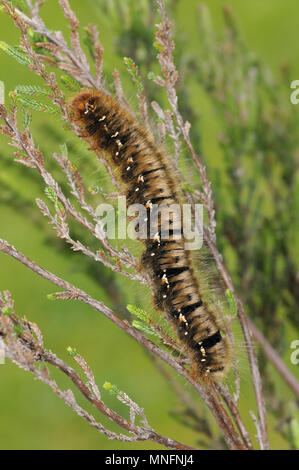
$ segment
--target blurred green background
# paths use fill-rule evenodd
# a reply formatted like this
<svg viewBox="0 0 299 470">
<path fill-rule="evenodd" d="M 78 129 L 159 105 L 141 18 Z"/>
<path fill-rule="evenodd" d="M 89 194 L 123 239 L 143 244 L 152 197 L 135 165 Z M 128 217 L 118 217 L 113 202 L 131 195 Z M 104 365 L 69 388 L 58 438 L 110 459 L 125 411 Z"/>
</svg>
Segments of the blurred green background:
<svg viewBox="0 0 299 470">
<path fill-rule="evenodd" d="M 106 380 L 115 383 L 144 409 L 150 423 L 158 432 L 195 446 L 199 435 L 173 418 L 171 411 L 179 408 L 175 395 L 141 347 L 101 316 L 84 305 L 74 301 L 50 301 L 45 297 L 56 288 L 11 259 L 0 254 L 0 290 L 9 289 L 16 302 L 16 312 L 37 323 L 44 334 L 45 346 L 71 364 L 73 360 L 67 355 L 66 348 L 70 345 L 78 350 L 94 371 L 98 384 L 102 385 Z M 13 162 L 12 151 L 2 136 L 0 142 L 0 237 L 7 240 L 34 261 L 86 291 L 124 315 L 127 302 L 149 308 L 152 302 L 145 291 L 83 258 L 79 253 L 70 253 L 68 247 L 56 242 L 51 228 L 46 224 L 34 203 L 36 197 L 45 198 L 39 179 L 29 168 L 22 168 Z M 76 415 L 43 384 L 34 381 L 29 373 L 21 370 L 7 361 L 0 369 L 0 449 L 153 449 L 158 447 L 151 443 L 125 443 L 109 441 Z M 220 34 L 224 31 L 223 6 L 228 4 L 237 20 L 242 37 L 248 48 L 273 74 L 273 95 L 278 82 L 284 101 L 286 122 L 296 122 L 299 108 L 289 103 L 290 80 L 299 79 L 299 68 L 297 48 L 299 11 L 297 0 L 246 1 L 242 0 L 212 0 L 203 2 L 209 9 L 215 32 Z M 188 92 L 191 97 L 196 119 L 194 138 L 198 138 L 213 182 L 217 185 L 217 174 L 221 185 L 222 157 L 226 150 L 218 143 L 218 135 L 223 126 L 221 119 L 215 110 L 215 103 L 207 90 L 203 70 L 198 80 L 197 68 L 193 68 L 192 63 L 201 64 L 203 60 L 200 23 L 198 17 L 198 2 L 178 0 L 169 4 L 169 14 L 175 22 L 175 33 L 179 42 L 180 60 L 191 58 L 186 68 Z M 103 2 L 99 0 L 70 0 L 71 4 L 83 27 L 92 22 L 97 23 L 104 48 L 104 71 L 107 83 L 111 84 L 111 73 L 116 66 L 121 72 L 130 103 L 136 105 L 134 91 L 125 70 L 121 55 L 129 55 L 116 40 L 120 36 L 117 2 Z M 59 118 L 40 113 L 34 113 L 32 127 L 35 140 L 39 143 L 47 159 L 46 164 L 56 173 L 57 169 L 51 158 L 51 153 L 59 150 L 60 145 L 67 143 L 71 160 L 84 171 L 86 185 L 100 184 L 105 188 L 105 178 L 96 162 L 89 163 L 85 146 L 62 128 Z M 298 366 L 290 364 L 290 341 L 298 338 L 291 301 L 289 309 L 281 308 L 277 314 L 278 330 L 283 323 L 283 345 L 278 345 L 274 336 L 272 342 L 294 374 L 299 378 Z M 41 79 L 1 52 L 1 80 L 5 83 L 6 95 L 19 84 L 42 84 Z M 41 14 L 48 27 L 69 34 L 66 22 L 56 0 L 50 0 L 42 7 Z M 244 419 L 252 435 L 256 432 L 249 416 L 249 410 L 254 408 L 254 396 L 248 378 L 245 354 L 244 361 L 241 403 Z M 276 428 L 279 421 L 279 406 L 269 412 L 270 443 L 273 449 L 290 447 L 290 443 Z M 285 405 L 295 397 L 272 368 L 268 367 L 267 374 L 274 385 L 278 406 L 282 400 Z M 1 12 L 0 17 L 1 40 L 13 45 L 17 44 L 19 35 L 11 21 Z M 238 256 L 220 239 L 227 262 L 237 277 L 239 271 L 235 267 Z M 154 2 L 129 2 L 123 0 L 122 5 L 128 4 L 128 11 L 134 11 L 135 5 L 140 18 Z M 102 390 L 104 400 L 118 412 L 128 414 L 125 407 Z M 296 156 L 298 142 L 290 143 L 291 133 L 299 132 L 299 127 L 286 126 L 285 138 Z M 147 73 L 145 57 L 148 51 L 140 48 L 135 58 Z M 293 233 L 289 237 L 293 252 L 287 256 L 294 258 L 298 253 Z M 70 387 L 63 377 L 53 371 L 53 376 L 62 387 Z M 129 20 L 122 32 L 125 38 L 132 34 L 132 25 Z M 144 24 L 143 29 L 149 36 L 148 43 L 153 42 L 152 31 Z M 262 271 L 267 287 L 273 280 Z M 115 429 L 99 415 L 97 420 Z M 189 391 L 189 386 L 179 379 L 182 388 Z M 265 323 L 265 335 L 270 329 L 271 323 Z M 270 161 L 271 169 L 280 167 L 275 162 Z M 221 204 L 230 206 L 231 202 L 228 197 Z M 281 75 L 282 66 L 290 72 Z M 244 215 L 239 213 L 240 222 Z"/>
</svg>

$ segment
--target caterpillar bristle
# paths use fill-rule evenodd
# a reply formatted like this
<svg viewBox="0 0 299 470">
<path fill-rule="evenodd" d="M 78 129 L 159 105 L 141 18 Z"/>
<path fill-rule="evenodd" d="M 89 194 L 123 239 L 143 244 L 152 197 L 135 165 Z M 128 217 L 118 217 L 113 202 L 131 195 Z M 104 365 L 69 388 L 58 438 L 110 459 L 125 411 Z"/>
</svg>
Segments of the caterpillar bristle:
<svg viewBox="0 0 299 470">
<path fill-rule="evenodd" d="M 181 206 L 177 179 L 169 159 L 156 145 L 149 134 L 128 111 L 120 106 L 116 100 L 102 91 L 84 90 L 74 97 L 70 104 L 71 120 L 80 125 L 82 138 L 88 141 L 92 149 L 109 153 L 126 188 L 127 204 L 140 203 L 147 210 L 145 220 L 149 226 L 149 218 L 159 212 L 157 232 L 144 239 L 145 250 L 140 260 L 143 269 L 151 274 L 155 306 L 166 314 L 170 322 L 174 325 L 187 353 L 191 359 L 192 374 L 196 380 L 221 380 L 229 366 L 230 348 L 228 341 L 221 332 L 221 323 L 210 304 L 203 300 L 201 286 L 195 274 L 190 253 L 185 247 L 185 241 L 179 224 L 181 220 L 180 214 L 167 212 L 171 205 Z M 169 224 L 168 239 L 165 239 L 165 219 Z"/>
</svg>

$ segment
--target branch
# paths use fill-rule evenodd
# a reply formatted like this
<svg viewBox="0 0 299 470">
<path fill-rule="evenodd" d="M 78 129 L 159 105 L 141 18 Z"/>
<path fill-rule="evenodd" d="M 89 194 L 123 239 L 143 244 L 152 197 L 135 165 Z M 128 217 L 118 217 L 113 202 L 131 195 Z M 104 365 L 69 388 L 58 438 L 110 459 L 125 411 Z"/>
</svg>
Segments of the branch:
<svg viewBox="0 0 299 470">
<path fill-rule="evenodd" d="M 49 40 L 50 44 L 57 46 L 56 51 L 52 50 L 53 55 L 57 57 L 58 61 L 55 65 L 63 70 L 70 72 L 79 71 L 76 75 L 76 79 L 84 86 L 90 86 L 96 89 L 97 85 L 97 80 L 92 75 L 89 69 L 88 63 L 82 58 L 81 54 L 77 55 L 75 50 L 71 49 L 67 44 L 62 35 L 59 31 L 51 32 L 46 28 L 42 20 L 38 14 L 36 14 L 31 18 L 19 10 L 13 8 L 12 9 L 10 3 L 6 0 L 1 1 L 5 7 L 7 12 L 16 20 L 20 19 L 27 27 L 31 27 L 35 32 L 40 34 Z M 68 18 L 67 11 L 71 11 L 67 1 L 63 1 L 61 5 L 66 17 Z M 60 53 L 66 58 L 62 61 Z M 42 60 L 43 56 L 38 57 Z"/>
<path fill-rule="evenodd" d="M 192 379 L 188 371 L 174 358 L 140 333 L 126 322 L 121 319 L 111 310 L 101 302 L 96 300 L 81 290 L 50 272 L 41 267 L 29 259 L 4 240 L 0 239 L 0 251 L 15 259 L 37 274 L 63 289 L 65 292 L 64 298 L 79 300 L 89 305 L 95 310 L 103 314 L 125 332 L 133 338 L 140 344 L 176 370 L 181 375 L 195 388 L 210 409 L 216 420 L 225 438 L 228 445 L 231 449 L 244 449 L 244 446 L 235 430 L 234 426 L 221 403 L 214 387 L 211 383 L 205 387 Z"/>
<path fill-rule="evenodd" d="M 92 372 L 82 357 L 75 353 L 75 360 L 80 366 L 88 380 L 90 388 L 73 369 L 54 354 L 43 348 L 42 335 L 36 324 L 29 322 L 25 319 L 21 320 L 14 314 L 14 306 L 9 293 L 5 292 L 3 298 L 0 294 L 0 315 L 1 323 L 0 336 L 5 339 L 5 356 L 22 368 L 34 374 L 37 379 L 45 383 L 70 407 L 100 432 L 104 434 L 110 439 L 125 441 L 139 441 L 150 440 L 171 449 L 184 450 L 192 450 L 193 448 L 155 432 L 148 424 L 142 409 L 125 394 L 121 392 L 118 398 L 130 408 L 131 421 L 127 420 L 105 405 L 102 400 Z M 105 416 L 128 432 L 130 436 L 115 433 L 106 429 L 81 407 L 78 404 L 71 390 L 61 391 L 54 380 L 50 376 L 48 369 L 35 366 L 41 362 L 50 364 L 70 378 L 73 383 L 83 396 L 99 411 Z M 139 414 L 145 427 L 134 424 L 135 414 Z"/>
</svg>

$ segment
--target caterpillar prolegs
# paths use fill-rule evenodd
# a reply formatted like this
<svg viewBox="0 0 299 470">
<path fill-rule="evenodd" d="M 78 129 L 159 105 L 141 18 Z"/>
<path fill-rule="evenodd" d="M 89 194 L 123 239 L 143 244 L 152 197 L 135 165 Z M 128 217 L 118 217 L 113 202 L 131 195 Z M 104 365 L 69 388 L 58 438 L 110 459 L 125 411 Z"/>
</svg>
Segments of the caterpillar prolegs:
<svg viewBox="0 0 299 470">
<path fill-rule="evenodd" d="M 186 248 L 183 234 L 178 240 L 174 236 L 176 229 L 176 219 L 170 216 L 169 239 L 162 238 L 163 226 L 163 217 L 159 219 L 158 232 L 153 236 L 149 236 L 144 240 L 146 249 L 141 258 L 142 266 L 152 275 L 156 306 L 165 313 L 174 326 L 191 359 L 198 378 L 217 380 L 222 378 L 227 368 L 229 355 L 229 343 L 222 334 L 219 320 L 210 307 L 202 298 L 200 285 L 194 273 L 190 253 Z M 144 205 L 149 216 L 154 205 L 161 210 L 172 204 L 180 204 L 176 181 L 172 167 L 166 154 L 158 148 L 149 134 L 129 112 L 121 107 L 114 98 L 101 91 L 83 91 L 73 98 L 70 107 L 72 120 L 82 127 L 82 137 L 90 143 L 92 148 L 108 152 L 112 157 L 114 163 L 118 168 L 122 179 L 126 186 L 127 196 L 127 204 L 138 203 Z"/>
</svg>

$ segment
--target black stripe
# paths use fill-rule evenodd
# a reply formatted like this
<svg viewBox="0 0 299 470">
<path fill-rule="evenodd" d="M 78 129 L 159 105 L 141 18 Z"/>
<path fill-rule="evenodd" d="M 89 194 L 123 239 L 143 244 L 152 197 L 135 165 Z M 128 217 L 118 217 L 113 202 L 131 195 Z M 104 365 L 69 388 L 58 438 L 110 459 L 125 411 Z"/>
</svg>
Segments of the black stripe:
<svg viewBox="0 0 299 470">
<path fill-rule="evenodd" d="M 134 152 L 129 156 L 134 159 L 141 151 L 140 149 L 139 151 Z"/>
<path fill-rule="evenodd" d="M 159 167 L 157 168 L 152 169 L 150 170 L 144 171 L 143 170 L 142 175 L 144 175 L 144 176 L 156 171 L 161 170 L 165 170 L 165 167 Z"/>
<path fill-rule="evenodd" d="M 219 342 L 222 341 L 222 337 L 220 332 L 219 329 L 216 333 L 211 336 L 208 337 L 203 340 L 201 346 L 202 347 L 205 349 L 209 349 L 211 348 Z"/>
<path fill-rule="evenodd" d="M 180 311 L 176 310 L 172 312 L 172 315 L 177 316 L 179 316 L 179 312 L 180 313 L 185 316 L 188 315 L 203 304 L 203 303 L 200 299 L 200 301 L 186 306 L 181 308 Z"/>
<path fill-rule="evenodd" d="M 90 136 L 94 135 L 97 131 L 98 130 L 98 126 L 94 123 L 90 124 L 89 125 L 85 127 L 87 131 Z"/>
<path fill-rule="evenodd" d="M 214 369 L 210 369 L 210 373 L 214 373 L 223 371 L 224 369 L 224 367 L 219 367 L 221 368 Z"/>
<path fill-rule="evenodd" d="M 156 204 L 156 202 L 158 202 L 162 200 L 169 199 L 174 199 L 175 201 L 175 196 L 173 195 L 169 195 L 167 196 L 163 196 L 155 198 L 150 200 L 152 204 Z"/>
<path fill-rule="evenodd" d="M 160 248 L 159 248 L 160 250 L 166 246 L 164 245 L 169 246 L 168 244 L 174 244 L 178 243 L 179 240 L 173 239 L 161 239 L 160 244 Z M 150 242 L 150 240 L 146 240 L 146 243 Z M 154 243 L 152 242 L 151 242 L 153 247 Z M 173 249 L 175 248 L 171 248 L 169 249 Z M 151 246 L 150 244 L 149 246 Z"/>
<path fill-rule="evenodd" d="M 189 266 L 182 266 L 184 267 L 172 268 L 167 268 L 165 273 L 167 278 L 177 276 L 183 272 L 189 270 Z"/>
<path fill-rule="evenodd" d="M 185 285 L 181 288 L 180 289 L 172 290 L 171 295 L 172 293 L 172 298 L 174 297 L 183 290 L 187 289 L 194 286 L 194 283 L 193 283 L 186 286 Z M 180 279 L 182 280 L 178 280 L 175 282 L 170 282 L 172 288 L 176 283 L 180 283 L 185 282 L 185 279 Z"/>
<path fill-rule="evenodd" d="M 190 269 L 189 268 L 188 266 L 183 266 L 185 267 L 175 268 L 166 268 L 165 270 L 157 269 L 155 272 L 155 273 L 157 277 L 162 278 L 165 273 L 166 277 L 171 279 L 173 277 L 177 276 L 183 272 L 184 272 Z M 176 283 L 170 281 L 170 283 L 172 286 Z M 183 280 L 180 281 L 183 282 Z"/>
<path fill-rule="evenodd" d="M 201 300 L 197 302 L 186 306 L 181 309 L 182 314 L 187 315 L 191 313 L 195 310 L 203 305 L 203 301 Z"/>
</svg>

